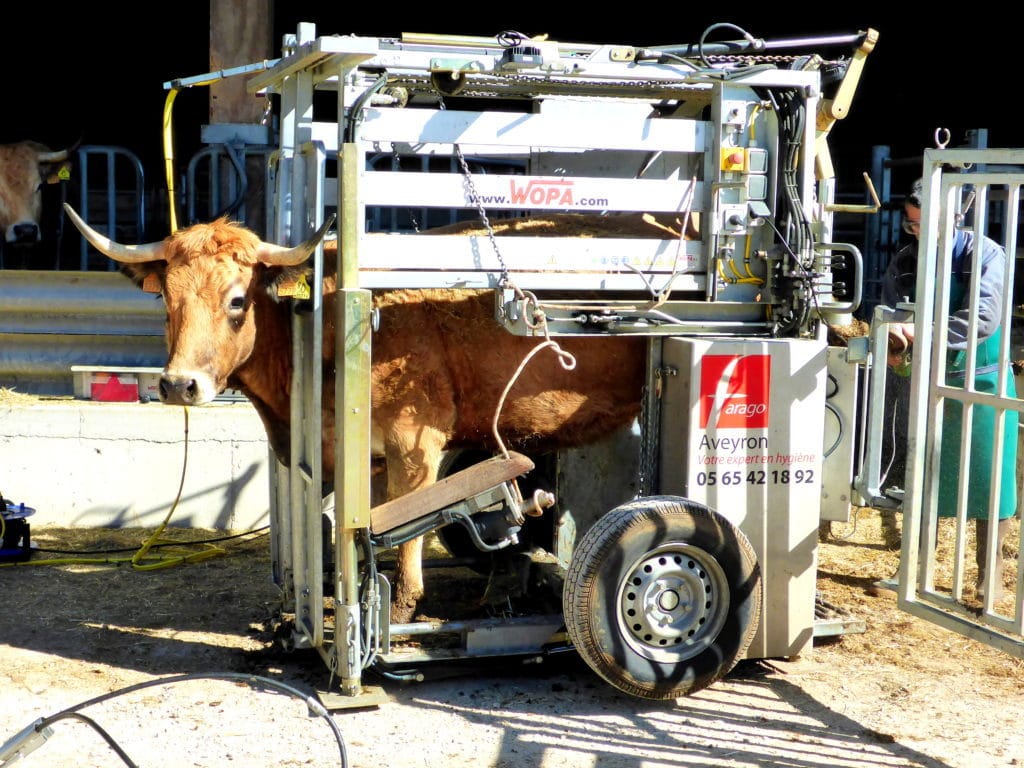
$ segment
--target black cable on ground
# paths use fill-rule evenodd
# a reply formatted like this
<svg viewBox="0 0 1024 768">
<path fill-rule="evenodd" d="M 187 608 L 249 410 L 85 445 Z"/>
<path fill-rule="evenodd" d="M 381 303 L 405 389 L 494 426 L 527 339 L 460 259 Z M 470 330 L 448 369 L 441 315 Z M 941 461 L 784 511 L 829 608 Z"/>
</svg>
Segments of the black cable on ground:
<svg viewBox="0 0 1024 768">
<path fill-rule="evenodd" d="M 252 689 L 269 688 L 294 696 L 305 702 L 311 714 L 323 717 L 332 731 L 339 748 L 341 768 L 348 768 L 348 761 L 345 743 L 339 727 L 328 711 L 315 697 L 287 684 L 268 678 L 250 674 L 225 672 L 219 673 L 186 674 L 162 678 L 132 685 L 90 699 L 34 722 L 30 733 L 39 733 L 57 721 L 68 718 L 79 719 L 93 727 L 130 768 L 138 767 L 105 730 L 89 717 L 80 714 L 80 710 L 127 694 L 155 686 L 168 685 L 191 680 L 214 679 L 237 681 L 248 684 Z"/>
<path fill-rule="evenodd" d="M 86 723 L 96 731 L 129 768 L 139 768 L 136 764 L 120 746 L 112 736 L 93 719 L 79 712 L 66 712 L 55 716 L 49 720 L 51 724 L 57 720 L 66 718 L 71 719 L 76 719 Z M 42 726 L 36 729 L 41 730 Z"/>
</svg>

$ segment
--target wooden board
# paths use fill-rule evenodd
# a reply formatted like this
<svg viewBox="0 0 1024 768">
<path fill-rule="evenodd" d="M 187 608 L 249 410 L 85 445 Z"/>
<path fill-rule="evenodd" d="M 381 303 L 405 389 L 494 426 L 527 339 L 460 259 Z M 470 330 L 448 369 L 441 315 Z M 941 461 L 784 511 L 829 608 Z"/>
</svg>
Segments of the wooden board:
<svg viewBox="0 0 1024 768">
<path fill-rule="evenodd" d="M 432 512 L 442 509 L 529 472 L 535 467 L 533 461 L 521 454 L 510 452 L 508 457 L 498 456 L 484 461 L 453 474 L 421 490 L 411 493 L 377 506 L 371 510 L 371 530 L 375 535 L 379 535 Z"/>
</svg>

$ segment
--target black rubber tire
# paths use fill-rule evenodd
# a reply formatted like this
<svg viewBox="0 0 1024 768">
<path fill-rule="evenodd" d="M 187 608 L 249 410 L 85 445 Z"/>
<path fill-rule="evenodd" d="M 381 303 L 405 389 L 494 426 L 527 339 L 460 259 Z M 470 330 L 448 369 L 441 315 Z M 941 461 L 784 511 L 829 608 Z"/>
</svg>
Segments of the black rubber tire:
<svg viewBox="0 0 1024 768">
<path fill-rule="evenodd" d="M 583 660 L 604 680 L 627 694 L 646 699 L 663 700 L 691 695 L 727 675 L 748 650 L 758 627 L 763 600 L 760 568 L 754 551 L 746 536 L 723 516 L 704 505 L 677 496 L 651 496 L 622 504 L 599 518 L 577 544 L 570 563 L 563 592 L 563 611 L 568 635 Z"/>
</svg>

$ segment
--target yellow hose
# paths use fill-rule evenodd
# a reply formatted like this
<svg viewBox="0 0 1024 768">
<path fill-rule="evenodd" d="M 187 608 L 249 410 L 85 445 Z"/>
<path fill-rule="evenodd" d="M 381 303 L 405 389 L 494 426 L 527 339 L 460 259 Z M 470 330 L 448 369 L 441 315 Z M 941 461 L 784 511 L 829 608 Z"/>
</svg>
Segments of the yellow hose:
<svg viewBox="0 0 1024 768">
<path fill-rule="evenodd" d="M 172 112 L 173 103 L 178 92 L 177 88 L 170 88 L 166 97 L 163 118 L 163 136 L 166 179 L 167 183 L 169 220 L 171 234 L 177 231 L 176 201 L 174 174 Z"/>
</svg>

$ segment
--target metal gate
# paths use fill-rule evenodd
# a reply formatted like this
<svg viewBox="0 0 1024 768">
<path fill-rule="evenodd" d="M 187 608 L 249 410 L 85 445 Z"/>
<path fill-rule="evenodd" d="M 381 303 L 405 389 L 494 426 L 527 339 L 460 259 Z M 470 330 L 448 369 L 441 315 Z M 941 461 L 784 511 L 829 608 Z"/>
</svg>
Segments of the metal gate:
<svg viewBox="0 0 1024 768">
<path fill-rule="evenodd" d="M 937 149 L 924 151 L 922 214 L 917 259 L 916 302 L 890 309 L 876 308 L 876 325 L 883 325 L 906 310 L 913 313 L 916 335 L 910 382 L 908 461 L 903 516 L 903 540 L 897 592 L 900 607 L 914 615 L 1024 659 L 1024 575 L 1017 557 L 1013 598 L 995 602 L 992 567 L 978 583 L 975 550 L 967 545 L 974 528 L 966 509 L 973 494 L 986 494 L 989 513 L 999 506 L 999 491 L 1006 473 L 1016 470 L 1012 455 L 1017 443 L 1017 420 L 1023 405 L 1014 390 L 1010 336 L 1015 313 L 1011 294 L 1018 250 L 1020 189 L 1024 182 L 1024 150 Z M 1003 331 L 996 358 L 981 351 L 981 269 L 954 264 L 955 245 L 962 232 L 972 234 L 978 244 L 987 232 L 1006 254 L 1002 264 L 993 265 L 1005 269 L 999 324 Z M 967 349 L 958 352 L 947 348 L 954 270 L 959 272 L 971 306 L 967 323 Z M 972 439 L 984 439 L 991 418 L 991 469 L 984 467 L 971 450 Z M 987 535 L 981 536 L 987 563 L 993 563 L 997 545 L 997 525 L 987 525 Z M 995 374 L 994 392 L 978 386 L 977 375 L 988 369 Z M 874 344 L 875 359 L 885 361 L 885 333 Z M 990 221 L 993 201 L 1005 212 L 1001 221 Z M 941 505 L 956 509 L 953 518 L 939 517 Z M 953 557 L 937 557 L 939 542 Z M 980 600 L 976 587 L 986 587 Z M 961 379 L 952 370 L 963 370 Z"/>
</svg>

